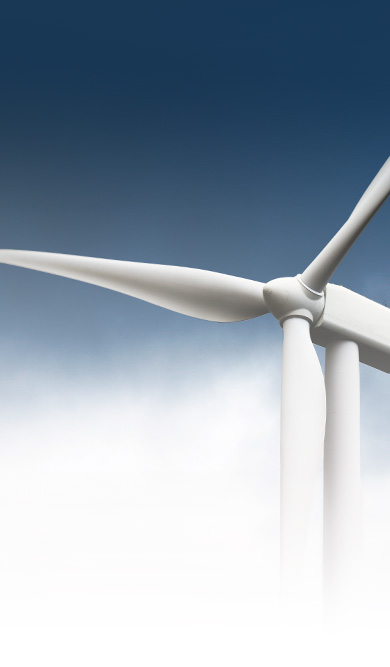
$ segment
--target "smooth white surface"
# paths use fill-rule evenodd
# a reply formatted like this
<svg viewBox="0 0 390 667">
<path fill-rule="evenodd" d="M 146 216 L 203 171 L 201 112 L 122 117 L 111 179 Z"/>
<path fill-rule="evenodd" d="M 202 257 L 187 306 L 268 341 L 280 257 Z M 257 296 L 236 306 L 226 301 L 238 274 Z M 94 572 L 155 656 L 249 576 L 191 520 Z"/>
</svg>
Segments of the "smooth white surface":
<svg viewBox="0 0 390 667">
<path fill-rule="evenodd" d="M 0 250 L 0 262 L 78 280 L 117 291 L 183 314 L 202 319 L 221 322 L 241 321 L 254 318 L 269 312 L 263 297 L 263 284 L 256 281 L 198 269 L 113 260 L 51 253 L 16 250 Z"/>
<path fill-rule="evenodd" d="M 354 605 L 358 596 L 361 553 L 361 490 L 360 467 L 360 402 L 359 351 L 356 343 L 347 341 L 336 341 L 328 345 L 326 352 L 326 366 L 327 416 L 324 455 L 324 600 L 332 611 Z"/>
<path fill-rule="evenodd" d="M 284 336 L 282 366 L 281 439 L 281 562 L 281 594 L 283 603 L 295 602 L 301 590 L 301 576 L 308 524 L 310 516 L 315 485 L 321 469 L 325 427 L 326 409 L 325 384 L 321 367 L 310 337 L 309 322 L 302 318 L 287 318 L 283 325 Z"/>
<path fill-rule="evenodd" d="M 329 284 L 326 289 L 325 308 L 321 317 L 311 331 L 312 341 L 325 347 L 332 341 L 342 339 L 354 341 L 359 347 L 360 362 L 364 363 L 385 372 L 390 373 L 390 309 L 341 286 Z"/>
<path fill-rule="evenodd" d="M 270 281 L 263 286 L 263 292 L 264 298 L 270 311 L 279 321 L 282 324 L 287 317 L 299 317 L 304 318 L 312 323 L 318 321 L 324 309 L 325 299 L 323 294 L 316 294 L 311 290 L 307 289 L 302 283 L 298 275 L 294 277 L 283 277 Z"/>
<path fill-rule="evenodd" d="M 359 201 L 348 220 L 302 274 L 302 279 L 304 283 L 314 290 L 320 292 L 324 289 L 337 267 L 376 212 L 390 194 L 390 159 L 389 157 Z"/>
</svg>

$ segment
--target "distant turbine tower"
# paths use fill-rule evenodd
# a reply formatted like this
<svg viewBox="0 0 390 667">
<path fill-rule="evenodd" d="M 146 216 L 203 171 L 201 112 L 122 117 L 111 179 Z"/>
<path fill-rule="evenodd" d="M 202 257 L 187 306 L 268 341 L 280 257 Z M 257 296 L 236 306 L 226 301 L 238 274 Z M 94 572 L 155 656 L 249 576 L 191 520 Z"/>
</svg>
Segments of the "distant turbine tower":
<svg viewBox="0 0 390 667">
<path fill-rule="evenodd" d="M 324 443 L 324 575 L 330 595 L 354 585 L 353 573 L 359 550 L 360 496 L 360 421 L 359 362 L 390 373 L 390 310 L 352 291 L 328 282 L 350 248 L 390 193 L 390 157 L 378 173 L 343 226 L 301 275 L 273 280 L 265 284 L 250 280 L 197 269 L 19 250 L 0 250 L 0 262 L 71 278 L 114 290 L 196 318 L 221 322 L 233 322 L 255 318 L 270 312 L 279 320 L 284 332 L 282 367 L 281 429 L 281 585 L 284 600 L 294 600 L 298 592 L 307 531 L 315 482 L 321 467 Z M 313 342 L 326 348 L 325 382 Z"/>
</svg>

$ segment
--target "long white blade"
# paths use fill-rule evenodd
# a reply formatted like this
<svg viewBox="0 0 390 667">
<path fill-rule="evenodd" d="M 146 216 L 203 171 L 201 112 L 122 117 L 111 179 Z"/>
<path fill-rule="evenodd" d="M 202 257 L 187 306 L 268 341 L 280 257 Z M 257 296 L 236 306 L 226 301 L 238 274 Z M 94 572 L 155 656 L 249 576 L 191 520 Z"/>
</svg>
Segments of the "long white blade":
<svg viewBox="0 0 390 667">
<path fill-rule="evenodd" d="M 269 312 L 263 297 L 263 283 L 209 271 L 189 268 L 85 257 L 61 254 L 15 250 L 0 250 L 0 263 L 4 263 L 41 271 L 93 284 L 123 293 L 180 313 L 202 319 L 221 322 L 241 321 L 254 318 Z"/>
<path fill-rule="evenodd" d="M 321 468 L 325 430 L 326 410 L 326 399 L 324 378 L 319 361 L 310 337 L 309 322 L 301 318 L 287 318 L 283 325 L 284 335 L 282 369 L 281 442 L 281 582 L 283 599 L 288 601 L 295 598 L 299 592 L 300 574 L 304 554 L 307 531 L 312 505 L 315 483 Z"/>
<path fill-rule="evenodd" d="M 322 291 L 346 254 L 379 208 L 390 194 L 390 157 L 385 163 L 361 198 L 347 221 L 321 252 L 306 269 L 301 277 L 305 285 L 318 292 Z"/>
</svg>

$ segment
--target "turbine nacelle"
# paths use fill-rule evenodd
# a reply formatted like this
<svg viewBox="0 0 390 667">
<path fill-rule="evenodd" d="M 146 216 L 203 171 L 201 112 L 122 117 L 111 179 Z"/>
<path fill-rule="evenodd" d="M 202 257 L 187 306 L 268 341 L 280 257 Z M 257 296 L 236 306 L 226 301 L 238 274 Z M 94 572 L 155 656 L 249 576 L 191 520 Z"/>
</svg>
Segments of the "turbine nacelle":
<svg viewBox="0 0 390 667">
<path fill-rule="evenodd" d="M 286 277 L 275 279 L 264 285 L 263 290 L 264 299 L 271 313 L 277 318 L 281 325 L 288 317 L 298 317 L 306 319 L 312 324 L 316 324 L 320 318 L 324 310 L 325 304 L 325 298 L 324 293 L 316 292 L 305 285 L 302 281 L 300 275 L 293 277 Z"/>
</svg>

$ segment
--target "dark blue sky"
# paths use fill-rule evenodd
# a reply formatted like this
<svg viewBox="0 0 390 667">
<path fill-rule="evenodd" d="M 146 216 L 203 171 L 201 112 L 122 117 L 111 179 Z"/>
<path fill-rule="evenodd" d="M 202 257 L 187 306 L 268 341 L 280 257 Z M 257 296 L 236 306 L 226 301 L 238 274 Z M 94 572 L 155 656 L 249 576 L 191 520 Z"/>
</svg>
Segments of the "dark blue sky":
<svg viewBox="0 0 390 667">
<path fill-rule="evenodd" d="M 44 250 L 206 268 L 265 281 L 277 276 L 300 273 L 344 221 L 370 181 L 390 153 L 390 103 L 388 35 L 390 12 L 385 3 L 292 4 L 285 2 L 261 3 L 159 3 L 120 7 L 110 4 L 50 6 L 8 10 L 0 25 L 2 247 Z M 62 279 L 1 266 L 2 344 L 43 355 L 103 356 L 125 340 L 129 347 L 156 346 L 160 337 L 176 340 L 191 336 L 212 348 L 224 336 L 239 349 L 245 340 L 264 335 L 278 325 L 270 320 L 222 326 L 191 320 L 113 293 Z M 334 277 L 335 281 L 383 302 L 390 296 L 388 259 L 390 203 L 380 211 Z"/>
</svg>

